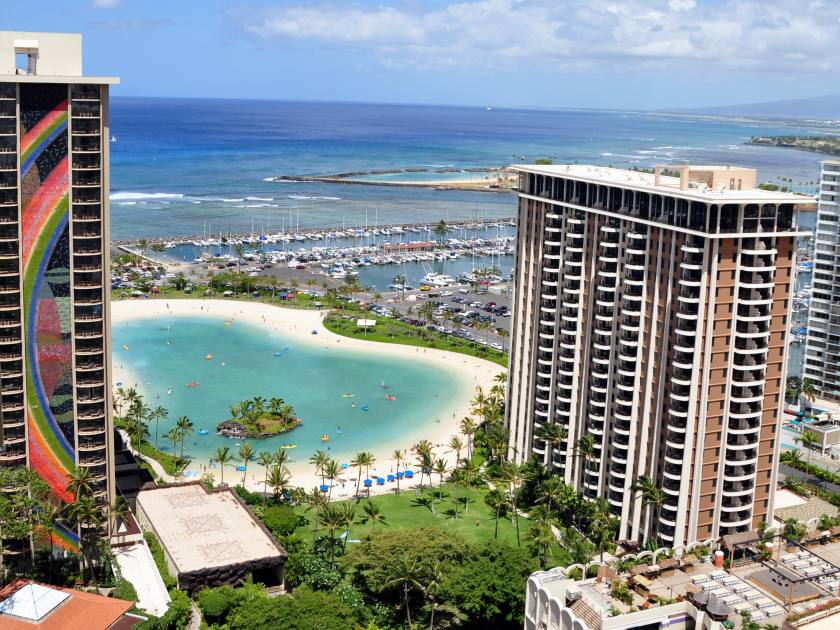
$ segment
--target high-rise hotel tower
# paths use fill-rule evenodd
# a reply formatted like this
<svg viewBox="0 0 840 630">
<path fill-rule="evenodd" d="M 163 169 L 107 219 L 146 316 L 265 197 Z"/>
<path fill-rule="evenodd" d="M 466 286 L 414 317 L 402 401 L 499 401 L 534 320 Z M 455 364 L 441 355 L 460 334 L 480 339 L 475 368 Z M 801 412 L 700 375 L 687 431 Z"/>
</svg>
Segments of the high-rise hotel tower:
<svg viewBox="0 0 840 630">
<path fill-rule="evenodd" d="M 512 454 L 521 460 L 536 455 L 588 498 L 604 497 L 621 523 L 620 537 L 635 539 L 655 534 L 671 545 L 748 530 L 771 516 L 787 353 L 786 345 L 800 207 L 810 199 L 756 188 L 756 172 L 752 169 L 671 165 L 650 174 L 595 166 L 518 166 L 520 182 L 508 415 Z M 641 475 L 649 475 L 665 497 L 661 505 L 648 506 L 634 486 Z M 558 445 L 545 444 L 540 428 L 552 422 L 563 427 L 567 435 Z"/>
<path fill-rule="evenodd" d="M 814 381 L 815 394 L 821 399 L 840 402 L 840 161 L 824 161 L 822 171 L 814 250 L 812 292 L 809 314 L 804 377 Z"/>
<path fill-rule="evenodd" d="M 30 466 L 46 479 L 58 499 L 71 500 L 67 491 L 68 475 L 78 466 L 88 467 L 93 477 L 97 499 L 111 501 L 114 492 L 113 445 L 109 383 L 110 343 L 108 288 L 108 89 L 117 79 L 82 76 L 81 36 L 75 34 L 0 32 L 0 466 Z"/>
</svg>

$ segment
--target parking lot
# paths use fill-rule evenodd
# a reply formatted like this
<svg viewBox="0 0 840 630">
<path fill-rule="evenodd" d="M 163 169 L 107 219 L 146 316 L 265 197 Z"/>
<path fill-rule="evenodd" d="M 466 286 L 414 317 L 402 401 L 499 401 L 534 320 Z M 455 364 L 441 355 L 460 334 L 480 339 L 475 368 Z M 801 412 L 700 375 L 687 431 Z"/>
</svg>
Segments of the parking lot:
<svg viewBox="0 0 840 630">
<path fill-rule="evenodd" d="M 381 317 L 393 317 L 395 308 L 401 321 L 415 325 L 428 327 L 432 331 L 452 335 L 500 350 L 508 350 L 507 337 L 510 327 L 510 297 L 508 292 L 501 294 L 484 289 L 478 290 L 464 285 L 432 289 L 426 292 L 416 291 L 382 294 L 381 298 L 367 302 L 368 308 Z M 430 310 L 428 304 L 432 306 L 433 319 L 427 320 L 426 311 Z"/>
</svg>

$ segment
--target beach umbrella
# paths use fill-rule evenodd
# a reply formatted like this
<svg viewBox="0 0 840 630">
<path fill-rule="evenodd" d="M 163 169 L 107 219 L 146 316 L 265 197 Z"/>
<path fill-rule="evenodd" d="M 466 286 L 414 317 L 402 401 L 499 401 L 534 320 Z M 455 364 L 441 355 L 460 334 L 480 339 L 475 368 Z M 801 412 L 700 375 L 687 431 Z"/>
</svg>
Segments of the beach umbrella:
<svg viewBox="0 0 840 630">
<path fill-rule="evenodd" d="M 400 471 L 402 472 L 398 472 L 396 476 L 397 476 L 398 479 L 402 479 L 405 475 L 404 472 Z"/>
<path fill-rule="evenodd" d="M 246 470 L 245 466 L 241 465 L 238 465 L 237 467 L 237 471 L 242 472 L 243 472 Z"/>
<path fill-rule="evenodd" d="M 377 480 L 377 485 L 381 485 L 380 486 L 385 484 L 385 482 L 384 478 L 380 477 L 378 477 Z"/>
<path fill-rule="evenodd" d="M 363 485 L 367 488 L 370 488 L 373 484 L 372 480 L 370 479 L 366 479 L 363 481 Z"/>
<path fill-rule="evenodd" d="M 321 492 L 325 492 L 325 493 L 329 491 L 329 486 L 325 484 L 323 484 L 319 486 Z"/>
<path fill-rule="evenodd" d="M 347 463 L 343 463 L 339 466 L 343 469 L 349 468 Z"/>
<path fill-rule="evenodd" d="M 405 477 L 410 479 L 413 478 L 413 471 L 411 470 L 406 470 L 405 473 Z"/>
<path fill-rule="evenodd" d="M 393 474 L 389 474 L 387 477 L 387 479 L 389 482 L 393 482 L 395 480 L 395 476 Z"/>
</svg>

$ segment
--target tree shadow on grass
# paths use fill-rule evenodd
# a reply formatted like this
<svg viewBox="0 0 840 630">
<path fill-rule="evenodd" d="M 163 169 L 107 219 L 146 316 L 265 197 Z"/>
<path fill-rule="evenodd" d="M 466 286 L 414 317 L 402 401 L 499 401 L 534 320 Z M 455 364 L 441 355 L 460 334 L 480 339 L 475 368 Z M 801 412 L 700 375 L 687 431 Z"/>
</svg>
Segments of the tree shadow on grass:
<svg viewBox="0 0 840 630">
<path fill-rule="evenodd" d="M 433 499 L 429 497 L 423 496 L 419 496 L 412 499 L 411 505 L 415 507 L 423 507 L 434 513 L 433 503 Z"/>
</svg>

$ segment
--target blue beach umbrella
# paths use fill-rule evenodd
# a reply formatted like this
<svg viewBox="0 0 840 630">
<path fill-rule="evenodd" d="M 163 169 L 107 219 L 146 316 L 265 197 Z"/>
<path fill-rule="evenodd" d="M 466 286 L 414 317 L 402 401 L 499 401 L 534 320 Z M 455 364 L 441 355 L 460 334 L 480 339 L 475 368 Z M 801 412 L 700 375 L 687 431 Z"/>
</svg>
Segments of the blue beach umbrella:
<svg viewBox="0 0 840 630">
<path fill-rule="evenodd" d="M 413 478 L 413 472 L 412 470 L 408 470 L 406 471 L 405 472 L 405 477 L 410 479 Z"/>
<path fill-rule="evenodd" d="M 237 467 L 237 471 L 242 472 L 243 472 L 246 470 L 245 466 L 241 465 L 238 465 Z"/>
<path fill-rule="evenodd" d="M 370 479 L 365 479 L 363 482 L 363 483 L 366 488 L 370 488 L 373 484 L 372 480 Z"/>
<path fill-rule="evenodd" d="M 393 482 L 395 480 L 395 476 L 393 474 L 389 474 L 388 476 L 387 474 L 387 479 L 389 482 Z"/>
<path fill-rule="evenodd" d="M 398 479 L 402 479 L 405 475 L 404 472 L 400 471 L 402 472 L 398 472 L 396 476 L 397 476 Z"/>
<path fill-rule="evenodd" d="M 323 484 L 319 486 L 321 492 L 325 492 L 325 493 L 329 491 L 329 486 L 325 484 Z"/>
<path fill-rule="evenodd" d="M 378 486 L 386 485 L 385 484 L 385 479 L 381 477 L 378 477 L 376 482 Z"/>
<path fill-rule="evenodd" d="M 341 469 L 346 469 L 348 468 L 348 464 L 346 463 L 342 463 L 340 466 Z"/>
</svg>

